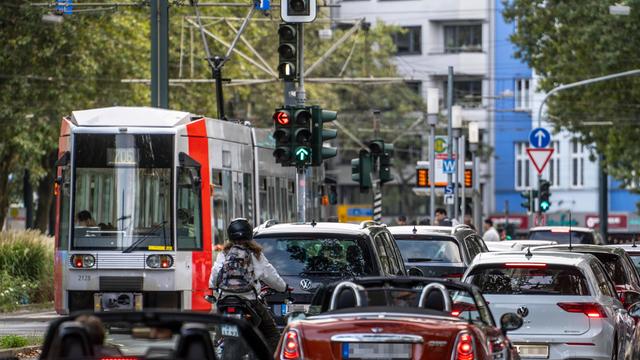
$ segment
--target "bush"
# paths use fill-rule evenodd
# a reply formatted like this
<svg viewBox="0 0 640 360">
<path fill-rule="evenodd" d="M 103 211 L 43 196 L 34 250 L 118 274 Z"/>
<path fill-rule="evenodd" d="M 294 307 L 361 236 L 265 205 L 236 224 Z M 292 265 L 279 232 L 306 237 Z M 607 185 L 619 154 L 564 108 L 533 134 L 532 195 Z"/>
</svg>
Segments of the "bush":
<svg viewBox="0 0 640 360">
<path fill-rule="evenodd" d="M 25 337 L 14 335 L 8 335 L 0 337 L 0 349 L 13 348 L 17 348 L 27 346 L 28 342 L 28 341 Z"/>
<path fill-rule="evenodd" d="M 18 231 L 0 232 L 0 311 L 6 311 L 14 309 L 18 304 L 53 301 L 53 239 L 44 235 L 37 231 Z"/>
</svg>

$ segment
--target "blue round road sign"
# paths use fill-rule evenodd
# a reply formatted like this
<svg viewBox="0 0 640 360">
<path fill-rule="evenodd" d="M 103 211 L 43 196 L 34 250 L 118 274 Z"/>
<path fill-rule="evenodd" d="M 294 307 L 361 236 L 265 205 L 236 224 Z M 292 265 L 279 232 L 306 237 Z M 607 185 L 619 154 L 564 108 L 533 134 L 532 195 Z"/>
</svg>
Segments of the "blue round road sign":
<svg viewBox="0 0 640 360">
<path fill-rule="evenodd" d="M 531 147 L 536 148 L 546 148 L 549 144 L 551 140 L 551 136 L 548 130 L 541 128 L 534 128 L 530 133 L 529 140 Z"/>
</svg>

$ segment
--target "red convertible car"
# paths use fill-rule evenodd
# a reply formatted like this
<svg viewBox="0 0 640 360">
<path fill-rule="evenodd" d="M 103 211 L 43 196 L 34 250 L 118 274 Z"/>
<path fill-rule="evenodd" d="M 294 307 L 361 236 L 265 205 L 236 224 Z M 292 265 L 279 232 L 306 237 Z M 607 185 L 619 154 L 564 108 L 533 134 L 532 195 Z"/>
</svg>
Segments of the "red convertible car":
<svg viewBox="0 0 640 360">
<path fill-rule="evenodd" d="M 344 281 L 321 288 L 316 292 L 309 311 L 305 314 L 292 314 L 276 353 L 278 359 L 389 359 L 472 360 L 519 359 L 517 352 L 506 337 L 506 332 L 522 327 L 522 318 L 512 313 L 502 315 L 500 328 L 496 327 L 487 304 L 476 287 L 452 281 L 419 277 L 387 278 L 376 277 Z"/>
</svg>

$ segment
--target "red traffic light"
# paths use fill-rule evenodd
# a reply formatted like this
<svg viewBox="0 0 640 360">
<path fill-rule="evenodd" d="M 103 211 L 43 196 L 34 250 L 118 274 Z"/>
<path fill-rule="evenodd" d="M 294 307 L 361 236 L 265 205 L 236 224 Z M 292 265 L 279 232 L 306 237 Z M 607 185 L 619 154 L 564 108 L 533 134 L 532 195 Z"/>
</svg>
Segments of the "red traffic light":
<svg viewBox="0 0 640 360">
<path fill-rule="evenodd" d="M 281 112 L 276 112 L 273 116 L 274 120 L 279 124 L 282 125 L 289 125 L 290 121 L 289 114 L 285 112 L 279 111 Z"/>
</svg>

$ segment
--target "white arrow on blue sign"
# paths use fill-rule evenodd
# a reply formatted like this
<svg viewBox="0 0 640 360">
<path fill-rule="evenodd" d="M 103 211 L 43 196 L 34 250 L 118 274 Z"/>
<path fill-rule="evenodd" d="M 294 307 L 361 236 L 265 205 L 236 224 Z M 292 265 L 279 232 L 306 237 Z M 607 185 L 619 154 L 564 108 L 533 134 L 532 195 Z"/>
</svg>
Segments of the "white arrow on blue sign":
<svg viewBox="0 0 640 360">
<path fill-rule="evenodd" d="M 546 148 L 549 144 L 551 140 L 551 136 L 548 130 L 541 128 L 536 128 L 531 131 L 529 135 L 529 139 L 530 145 L 534 148 Z"/>
<path fill-rule="evenodd" d="M 443 172 L 446 174 L 454 174 L 456 165 L 455 159 L 444 159 L 443 162 Z"/>
</svg>

